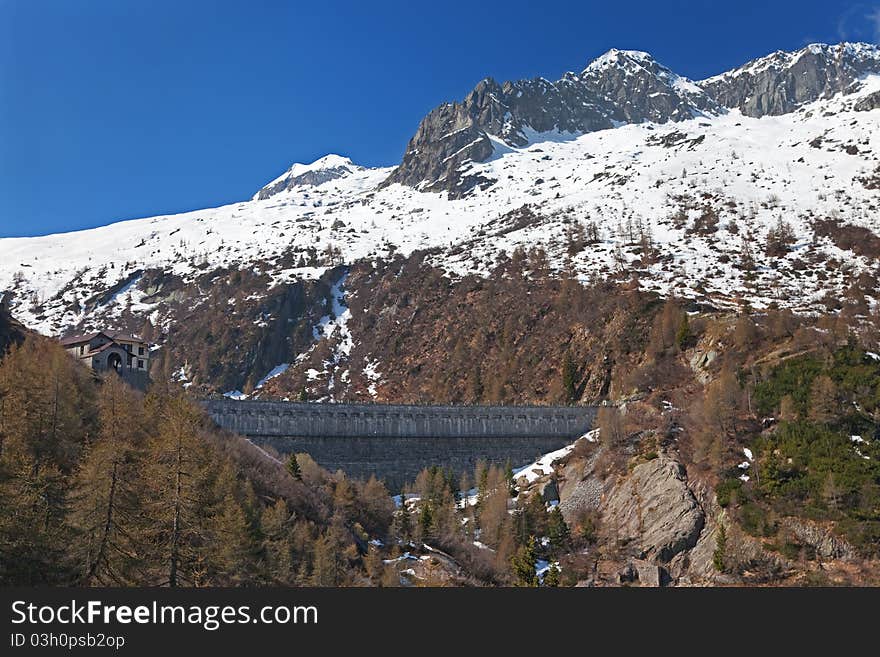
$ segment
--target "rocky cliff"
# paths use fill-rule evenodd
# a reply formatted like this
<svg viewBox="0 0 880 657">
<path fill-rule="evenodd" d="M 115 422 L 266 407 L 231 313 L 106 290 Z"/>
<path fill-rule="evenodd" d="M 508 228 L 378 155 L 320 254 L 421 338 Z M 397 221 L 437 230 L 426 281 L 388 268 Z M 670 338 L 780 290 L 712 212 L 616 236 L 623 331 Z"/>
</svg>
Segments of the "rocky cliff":
<svg viewBox="0 0 880 657">
<path fill-rule="evenodd" d="M 399 183 L 430 191 L 446 191 L 454 197 L 463 195 L 476 186 L 492 184 L 491 180 L 469 176 L 459 168 L 468 161 L 484 161 L 506 145 L 520 147 L 527 145 L 534 133 L 580 134 L 614 127 L 622 123 L 682 121 L 706 112 L 717 113 L 721 108 L 697 85 L 677 75 L 644 52 L 613 49 L 593 62 L 579 74 L 567 73 L 554 83 L 544 78 L 499 83 L 490 78 L 483 79 L 463 101 L 441 105 L 424 118 L 409 143 L 401 164 L 383 184 Z"/>
<path fill-rule="evenodd" d="M 751 117 L 789 113 L 806 103 L 854 89 L 863 75 L 880 72 L 880 49 L 869 44 L 843 44 L 834 45 L 814 44 L 795 52 L 779 51 L 721 75 L 696 83 L 676 74 L 645 52 L 611 49 L 578 73 L 567 73 L 555 83 L 543 78 L 500 83 L 490 78 L 483 79 L 463 101 L 443 104 L 429 113 L 419 125 L 399 165 L 383 184 L 399 183 L 428 191 L 447 191 L 452 198 L 460 198 L 476 187 L 488 187 L 496 181 L 468 172 L 467 162 L 484 162 L 507 147 L 524 147 L 536 133 L 555 133 L 559 136 L 581 134 L 628 124 L 648 122 L 661 123 L 682 121 L 702 115 L 716 115 L 733 108 Z"/>
<path fill-rule="evenodd" d="M 745 115 L 753 117 L 784 114 L 795 110 L 803 104 L 852 90 L 863 75 L 880 72 L 880 50 L 873 45 L 844 43 L 835 45 L 814 44 L 795 52 L 779 51 L 721 75 L 704 80 L 698 85 L 723 106 L 738 109 Z"/>
</svg>

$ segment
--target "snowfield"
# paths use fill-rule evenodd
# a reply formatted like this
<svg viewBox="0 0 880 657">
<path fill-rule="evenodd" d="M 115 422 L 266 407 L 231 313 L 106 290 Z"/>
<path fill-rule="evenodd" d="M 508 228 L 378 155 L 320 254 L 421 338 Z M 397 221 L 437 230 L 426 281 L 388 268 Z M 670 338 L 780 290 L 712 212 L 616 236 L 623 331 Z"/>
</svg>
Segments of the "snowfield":
<svg viewBox="0 0 880 657">
<path fill-rule="evenodd" d="M 830 218 L 880 232 L 880 186 L 863 182 L 880 174 L 880 110 L 854 111 L 855 102 L 880 89 L 880 77 L 867 77 L 858 92 L 818 101 L 786 115 L 753 119 L 734 111 L 677 123 L 625 125 L 584 135 L 531 133 L 529 145 L 515 149 L 497 139 L 495 155 L 484 163 L 465 163 L 466 170 L 497 182 L 459 201 L 398 185 L 377 189 L 393 169 L 359 167 L 338 156 L 328 156 L 311 165 L 296 165 L 266 187 L 330 167 L 336 176 L 320 184 L 299 184 L 264 198 L 181 214 L 125 221 L 92 230 L 39 237 L 0 239 L 0 290 L 10 291 L 14 315 L 44 334 L 60 334 L 88 319 L 86 290 L 105 291 L 124 282 L 95 312 L 110 318 L 126 309 L 162 324 L 138 283 L 137 271 L 157 267 L 189 279 L 204 267 L 238 266 L 270 274 L 274 286 L 319 277 L 326 267 L 274 265 L 282 255 L 334 247 L 344 263 L 433 247 L 440 249 L 429 261 L 455 275 L 489 272 L 499 253 L 542 244 L 556 270 L 566 265 L 566 235 L 576 223 L 597 226 L 599 239 L 572 257 L 571 264 L 581 279 L 637 274 L 641 288 L 708 301 L 719 307 L 732 306 L 745 298 L 757 309 L 772 303 L 802 311 L 816 308 L 825 293 L 840 294 L 847 274 L 873 268 L 870 261 L 814 235 L 812 221 Z M 766 234 L 781 218 L 792 225 L 796 241 L 787 256 L 772 258 L 763 253 Z M 344 359 L 351 342 L 346 337 L 346 310 L 340 288 L 334 291 L 334 315 L 315 331 L 343 338 L 338 360 Z M 513 227 L 498 220 L 527 204 L 541 221 Z M 705 234 L 692 230 L 693 222 L 709 209 L 718 216 L 718 229 Z M 746 249 L 755 262 L 751 281 L 740 265 Z M 640 244 L 648 243 L 656 257 L 646 259 Z M 839 266 L 810 266 L 831 259 Z"/>
</svg>

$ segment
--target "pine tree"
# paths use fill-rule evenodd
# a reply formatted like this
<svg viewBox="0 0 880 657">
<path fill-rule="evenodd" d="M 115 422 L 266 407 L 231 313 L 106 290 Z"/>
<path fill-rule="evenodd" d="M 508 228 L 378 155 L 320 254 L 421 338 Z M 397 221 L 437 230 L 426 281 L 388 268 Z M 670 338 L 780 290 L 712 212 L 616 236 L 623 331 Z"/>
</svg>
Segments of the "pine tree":
<svg viewBox="0 0 880 657">
<path fill-rule="evenodd" d="M 535 491 L 529 496 L 522 513 L 522 521 L 518 534 L 519 542 L 523 543 L 527 540 L 529 536 L 544 536 L 548 527 L 548 516 L 544 499 L 539 491 Z"/>
<path fill-rule="evenodd" d="M 543 578 L 543 585 L 547 587 L 560 587 L 561 573 L 556 563 L 551 563 Z"/>
<path fill-rule="evenodd" d="M 401 503 L 394 515 L 394 519 L 392 527 L 392 532 L 400 541 L 407 542 L 412 539 L 412 530 L 410 514 L 406 502 L 405 494 L 401 492 Z"/>
<path fill-rule="evenodd" d="M 683 313 L 676 333 L 676 337 L 675 341 L 678 348 L 683 351 L 688 347 L 691 339 L 691 332 L 687 313 Z"/>
<path fill-rule="evenodd" d="M 296 480 L 301 481 L 302 477 L 300 466 L 295 453 L 291 453 L 286 463 L 286 469 L 289 474 Z"/>
<path fill-rule="evenodd" d="M 508 493 L 510 497 L 516 497 L 518 494 L 518 490 L 514 479 L 514 475 L 511 463 L 509 460 L 505 464 L 504 477 L 507 487 Z"/>
<path fill-rule="evenodd" d="M 530 537 L 525 544 L 519 547 L 510 559 L 510 563 L 515 580 L 517 586 L 534 587 L 540 585 L 536 571 L 536 563 L 535 544 L 534 537 Z"/>
<path fill-rule="evenodd" d="M 716 570 L 723 573 L 725 569 L 726 548 L 727 540 L 726 528 L 723 522 L 719 522 L 718 532 L 716 536 L 716 547 L 713 556 L 713 564 Z"/>
<path fill-rule="evenodd" d="M 432 537 L 431 532 L 433 515 L 430 501 L 422 500 L 419 512 L 419 515 L 417 527 L 417 541 L 422 542 Z"/>
<path fill-rule="evenodd" d="M 557 552 L 561 552 L 567 549 L 570 544 L 570 530 L 558 505 L 555 505 L 549 513 L 547 524 L 547 535 L 550 540 L 551 547 Z"/>
</svg>

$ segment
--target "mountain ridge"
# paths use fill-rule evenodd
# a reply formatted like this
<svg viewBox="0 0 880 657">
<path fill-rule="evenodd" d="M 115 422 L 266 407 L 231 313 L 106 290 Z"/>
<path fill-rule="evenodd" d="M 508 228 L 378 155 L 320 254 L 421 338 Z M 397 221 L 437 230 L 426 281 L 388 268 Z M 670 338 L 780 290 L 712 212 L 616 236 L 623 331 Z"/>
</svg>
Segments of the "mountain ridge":
<svg viewBox="0 0 880 657">
<path fill-rule="evenodd" d="M 9 292 L 9 304 L 17 319 L 48 336 L 104 328 L 148 333 L 159 349 L 168 352 L 169 374 L 182 371 L 188 383 L 195 377 L 216 393 L 254 386 L 278 366 L 291 365 L 291 373 L 306 368 L 313 383 L 333 381 L 332 395 L 347 395 L 361 368 L 368 380 L 360 389 L 372 399 L 383 365 L 367 353 L 364 361 L 354 362 L 350 345 L 366 338 L 350 330 L 370 331 L 371 322 L 355 317 L 347 324 L 346 307 L 356 314 L 374 312 L 375 305 L 354 303 L 373 294 L 360 274 L 344 282 L 343 271 L 383 266 L 392 257 L 423 253 L 426 265 L 454 280 L 496 277 L 497 263 L 522 249 L 541 248 L 548 271 L 588 284 L 592 280 L 622 281 L 661 297 L 676 296 L 697 308 L 760 310 L 778 306 L 803 313 L 838 311 L 848 298 L 873 309 L 879 273 L 876 249 L 880 205 L 880 75 L 867 75 L 859 79 L 859 87 L 798 106 L 794 112 L 751 118 L 738 110 L 693 113 L 674 122 L 617 123 L 602 115 L 609 128 L 582 133 L 555 131 L 539 133 L 525 123 L 510 122 L 509 143 L 497 135 L 486 136 L 491 154 L 482 162 L 466 158 L 449 170 L 460 178 L 478 181 L 470 192 L 458 196 L 386 181 L 393 169 L 361 167 L 340 155 L 294 165 L 255 193 L 254 199 L 187 213 L 149 217 L 56 236 L 0 239 L 0 289 Z M 600 77 L 648 97 L 653 84 L 664 86 L 654 105 L 641 108 L 675 111 L 669 96 L 680 81 L 659 68 L 646 79 L 642 60 L 628 77 L 629 61 L 611 52 Z M 235 350 L 222 349 L 199 365 L 187 356 L 200 340 L 228 346 L 234 335 Z M 201 334 L 197 322 L 228 324 L 219 343 L 216 330 Z M 481 91 L 491 108 L 501 85 L 486 82 Z M 533 91 L 546 89 L 551 101 L 560 98 L 547 81 L 536 82 Z M 469 142 L 474 126 L 463 128 L 448 139 Z"/>
<path fill-rule="evenodd" d="M 880 73 L 880 49 L 866 43 L 844 43 L 835 45 L 813 44 L 794 52 L 778 51 L 697 83 L 675 73 L 645 51 L 611 49 L 588 64 L 579 74 L 567 73 L 554 83 L 543 77 L 499 83 L 486 77 L 460 102 L 441 104 L 422 119 L 404 154 L 402 161 L 383 185 L 399 183 L 430 191 L 444 191 L 458 198 L 492 181 L 460 174 L 459 167 L 467 161 L 484 162 L 495 153 L 491 137 L 498 137 L 510 146 L 525 146 L 525 129 L 541 133 L 553 130 L 578 134 L 615 127 L 622 123 L 674 122 L 735 109 L 754 117 L 787 113 L 804 103 L 841 92 L 867 72 Z"/>
</svg>

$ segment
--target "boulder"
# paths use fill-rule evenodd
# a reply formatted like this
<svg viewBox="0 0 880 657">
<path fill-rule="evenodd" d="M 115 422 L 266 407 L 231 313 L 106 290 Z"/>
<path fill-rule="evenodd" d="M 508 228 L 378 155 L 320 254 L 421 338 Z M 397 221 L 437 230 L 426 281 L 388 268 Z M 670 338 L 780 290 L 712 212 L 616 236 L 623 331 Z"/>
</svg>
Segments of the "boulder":
<svg viewBox="0 0 880 657">
<path fill-rule="evenodd" d="M 874 92 L 866 96 L 860 100 L 853 106 L 856 111 L 868 111 L 880 108 L 880 91 Z"/>
<path fill-rule="evenodd" d="M 660 457 L 636 466 L 630 475 L 617 483 L 611 491 L 602 507 L 602 526 L 615 537 L 619 544 L 627 546 L 637 558 L 667 563 L 676 555 L 695 546 L 705 523 L 705 516 L 696 498 L 688 487 L 684 467 L 679 463 L 665 457 Z"/>
<path fill-rule="evenodd" d="M 559 493 L 556 482 L 554 478 L 549 478 L 538 485 L 537 490 L 541 495 L 545 503 L 548 503 L 559 500 Z"/>
<path fill-rule="evenodd" d="M 666 578 L 664 568 L 650 562 L 643 560 L 633 559 L 631 564 L 637 578 L 641 586 L 652 587 L 659 587 L 665 584 Z"/>
</svg>

